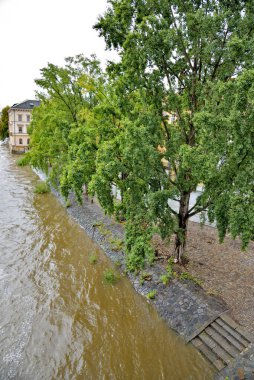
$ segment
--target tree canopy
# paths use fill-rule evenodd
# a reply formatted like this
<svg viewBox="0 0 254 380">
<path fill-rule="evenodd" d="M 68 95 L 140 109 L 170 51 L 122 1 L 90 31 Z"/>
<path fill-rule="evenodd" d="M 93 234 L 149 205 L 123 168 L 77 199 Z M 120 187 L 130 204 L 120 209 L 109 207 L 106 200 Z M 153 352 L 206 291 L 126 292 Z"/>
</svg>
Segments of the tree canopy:
<svg viewBox="0 0 254 380">
<path fill-rule="evenodd" d="M 7 137 L 9 136 L 8 123 L 8 112 L 10 108 L 11 107 L 7 106 L 3 108 L 1 112 L 0 123 L 0 139 L 3 140 Z"/>
<path fill-rule="evenodd" d="M 254 55 L 254 36 L 253 1 L 227 1 L 211 0 L 207 1 L 193 0 L 188 1 L 172 0 L 108 0 L 109 7 L 105 14 L 100 17 L 95 27 L 104 38 L 108 48 L 116 48 L 119 52 L 122 61 L 113 69 L 122 76 L 121 81 L 127 92 L 139 91 L 145 105 L 149 108 L 152 131 L 149 122 L 137 123 L 143 116 L 139 112 L 131 127 L 139 137 L 141 157 L 144 151 L 154 153 L 157 145 L 165 148 L 163 156 L 168 161 L 170 168 L 169 174 L 159 165 L 155 168 L 150 154 L 146 153 L 147 164 L 146 169 L 151 175 L 146 186 L 139 186 L 140 199 L 145 200 L 144 215 L 149 209 L 152 222 L 157 226 L 163 236 L 176 235 L 176 253 L 179 261 L 184 251 L 189 217 L 207 209 L 211 221 L 216 219 L 221 241 L 227 232 L 231 232 L 234 237 L 238 235 L 242 237 L 244 248 L 254 234 L 253 172 L 252 167 L 253 153 L 252 92 L 252 82 Z M 204 192 L 193 207 L 189 207 L 190 195 L 201 182 L 204 186 Z M 178 200 L 179 207 L 177 212 L 170 208 L 168 201 L 169 197 Z M 136 182 L 142 180 L 142 170 L 136 174 Z M 175 115 L 173 123 L 168 122 L 168 115 Z M 127 138 L 125 147 L 130 147 L 131 140 Z M 142 139 L 142 131 L 146 130 L 146 138 Z M 156 179 L 156 184 L 152 187 L 151 182 Z M 133 166 L 138 165 L 138 158 Z"/>
<path fill-rule="evenodd" d="M 108 62 L 106 73 L 102 71 L 95 57 L 87 59 L 82 56 L 67 59 L 64 68 L 50 64 L 41 71 L 41 79 L 35 80 L 41 90 L 39 95 L 43 102 L 33 113 L 30 161 L 33 165 L 49 172 L 50 179 L 59 187 L 66 198 L 72 190 L 76 193 L 78 200 L 82 202 L 82 188 L 85 183 L 91 195 L 95 194 L 104 210 L 122 220 L 126 220 L 126 249 L 128 265 L 131 270 L 142 267 L 145 261 L 154 259 L 150 241 L 156 231 L 165 239 L 175 235 L 175 252 L 178 262 L 182 258 L 186 245 L 189 219 L 196 214 L 205 212 L 211 221 L 215 221 L 222 241 L 227 233 L 241 237 L 243 248 L 254 238 L 254 70 L 254 1 L 196 0 L 108 0 L 108 9 L 98 20 L 95 28 L 105 40 L 108 48 L 118 50 L 120 58 L 118 63 Z M 194 205 L 190 207 L 190 196 L 201 183 L 204 190 Z M 178 204 L 177 208 L 171 207 L 170 198 Z M 114 189 L 118 190 L 118 200 L 114 195 Z"/>
<path fill-rule="evenodd" d="M 100 79 L 101 72 L 98 61 L 94 55 L 90 59 L 80 55 L 79 56 L 66 58 L 66 63 L 64 67 L 59 67 L 55 65 L 51 64 L 41 70 L 41 78 L 35 81 L 39 88 L 38 95 L 41 100 L 41 105 L 33 111 L 33 118 L 30 129 L 31 137 L 30 147 L 32 148 L 28 154 L 30 163 L 34 166 L 46 172 L 49 176 L 50 180 L 54 186 L 59 187 L 64 195 L 68 196 L 69 191 L 74 190 L 79 200 L 81 200 L 82 186 L 89 181 L 94 169 L 95 153 L 97 148 L 96 141 L 96 137 L 91 130 L 89 126 L 90 110 L 95 106 L 97 101 L 94 94 L 94 81 L 99 86 L 102 79 Z"/>
</svg>

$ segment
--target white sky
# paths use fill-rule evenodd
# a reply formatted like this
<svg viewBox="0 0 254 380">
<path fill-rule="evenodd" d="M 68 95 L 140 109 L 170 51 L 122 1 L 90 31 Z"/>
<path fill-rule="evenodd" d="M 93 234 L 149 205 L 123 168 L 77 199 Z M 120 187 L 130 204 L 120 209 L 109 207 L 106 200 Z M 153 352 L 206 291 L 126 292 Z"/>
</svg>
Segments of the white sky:
<svg viewBox="0 0 254 380">
<path fill-rule="evenodd" d="M 104 38 L 99 38 L 97 32 L 91 28 L 96 22 L 98 15 L 103 14 L 107 6 L 107 0 L 0 0 L 0 34 L 1 38 L 0 47 L 1 51 L 0 60 L 0 110 L 5 106 L 20 102 L 26 99 L 34 99 L 36 87 L 34 79 L 40 77 L 40 69 L 46 66 L 48 62 L 63 65 L 65 57 L 83 53 L 88 56 L 94 52 L 101 61 L 115 57 L 117 53 L 105 52 Z"/>
</svg>

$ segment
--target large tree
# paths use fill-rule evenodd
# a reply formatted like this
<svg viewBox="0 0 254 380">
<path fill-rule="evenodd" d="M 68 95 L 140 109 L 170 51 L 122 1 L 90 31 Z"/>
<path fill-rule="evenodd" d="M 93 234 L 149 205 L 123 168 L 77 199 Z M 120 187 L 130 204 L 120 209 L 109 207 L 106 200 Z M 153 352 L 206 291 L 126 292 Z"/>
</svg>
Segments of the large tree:
<svg viewBox="0 0 254 380">
<path fill-rule="evenodd" d="M 10 108 L 11 107 L 7 106 L 3 108 L 1 112 L 0 123 L 0 139 L 4 140 L 5 138 L 9 136 L 8 125 L 8 112 Z"/>
<path fill-rule="evenodd" d="M 119 64 L 109 66 L 111 74 L 119 77 L 119 102 L 122 97 L 125 127 L 121 140 L 118 144 L 125 159 L 124 169 L 126 189 L 127 214 L 132 221 L 132 225 L 147 231 L 148 226 L 156 226 L 164 237 L 175 234 L 175 252 L 179 262 L 185 249 L 189 218 L 207 209 L 211 220 L 216 220 L 221 241 L 229 231 L 234 237 L 241 236 L 244 248 L 254 235 L 254 195 L 253 191 L 254 125 L 254 74 L 253 70 L 254 56 L 254 1 L 199 0 L 108 0 L 108 10 L 99 19 L 95 27 L 104 38 L 109 49 L 117 49 L 121 59 Z M 189 207 L 191 194 L 201 182 L 204 186 L 204 192 L 193 207 Z M 101 164 L 108 157 L 119 163 L 119 155 L 113 155 L 113 145 L 109 156 L 106 146 Z M 176 199 L 180 207 L 175 212 L 169 205 L 168 198 Z M 161 158 L 168 161 L 169 171 L 165 171 Z M 168 123 L 169 115 L 175 115 L 174 122 Z M 130 228 L 131 236 L 139 235 Z M 105 173 L 101 169 L 101 177 L 105 179 Z"/>
<path fill-rule="evenodd" d="M 31 164 L 47 173 L 52 184 L 60 188 L 66 198 L 70 191 L 74 190 L 79 200 L 81 200 L 82 190 L 82 185 L 88 182 L 91 175 L 94 171 L 94 165 L 96 149 L 95 137 L 91 132 L 89 121 L 92 110 L 97 102 L 94 92 L 94 82 L 99 86 L 101 75 L 100 65 L 96 57 L 86 58 L 82 55 L 66 58 L 64 67 L 62 67 L 49 63 L 47 67 L 41 69 L 41 78 L 34 81 L 39 87 L 38 95 L 42 104 L 34 110 L 30 129 L 31 137 L 31 150 L 26 154 Z"/>
</svg>

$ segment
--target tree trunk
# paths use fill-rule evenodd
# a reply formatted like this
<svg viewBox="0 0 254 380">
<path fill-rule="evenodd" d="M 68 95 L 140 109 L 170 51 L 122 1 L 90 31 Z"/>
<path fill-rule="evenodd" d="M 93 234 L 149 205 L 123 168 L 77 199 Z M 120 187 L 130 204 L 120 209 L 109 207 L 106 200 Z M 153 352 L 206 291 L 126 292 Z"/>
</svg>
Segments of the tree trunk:
<svg viewBox="0 0 254 380">
<path fill-rule="evenodd" d="M 190 192 L 183 192 L 180 198 L 180 204 L 178 216 L 178 229 L 176 233 L 175 244 L 175 256 L 178 263 L 181 264 L 182 262 L 182 255 L 184 254 L 186 243 L 187 235 L 188 219 L 188 215 L 190 196 Z"/>
<path fill-rule="evenodd" d="M 127 179 L 128 175 L 125 173 L 121 172 L 121 181 L 123 182 Z M 120 192 L 121 202 L 123 202 L 124 194 L 123 186 L 122 188 L 121 186 Z"/>
</svg>

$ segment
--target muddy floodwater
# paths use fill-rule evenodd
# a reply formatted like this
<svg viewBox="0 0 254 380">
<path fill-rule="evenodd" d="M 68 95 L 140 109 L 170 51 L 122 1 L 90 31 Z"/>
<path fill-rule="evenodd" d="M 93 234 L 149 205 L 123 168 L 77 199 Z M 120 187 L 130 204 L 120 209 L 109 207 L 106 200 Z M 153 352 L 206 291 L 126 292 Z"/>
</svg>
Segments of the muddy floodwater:
<svg viewBox="0 0 254 380">
<path fill-rule="evenodd" d="M 17 167 L 15 161 L 18 157 L 10 154 L 6 146 L 0 144 L 0 379 L 31 380 L 51 379 L 118 380 L 152 380 L 167 379 L 171 380 L 202 379 L 208 380 L 213 378 L 213 371 L 209 365 L 191 345 L 186 345 L 158 316 L 153 306 L 135 292 L 127 279 L 123 277 L 115 287 L 104 283 L 103 272 L 111 267 L 111 263 L 97 245 L 90 240 L 85 233 L 67 214 L 64 208 L 52 194 L 37 195 L 32 191 L 39 178 L 30 169 Z M 95 252 L 98 256 L 98 262 L 94 265 L 90 264 L 88 256 Z"/>
</svg>

